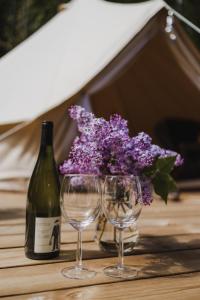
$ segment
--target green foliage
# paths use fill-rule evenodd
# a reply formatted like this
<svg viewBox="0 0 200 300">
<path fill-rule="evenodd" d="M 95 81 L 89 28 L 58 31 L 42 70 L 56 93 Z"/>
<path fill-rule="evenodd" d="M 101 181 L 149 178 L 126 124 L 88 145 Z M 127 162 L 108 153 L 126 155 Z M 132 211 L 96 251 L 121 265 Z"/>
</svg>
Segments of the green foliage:
<svg viewBox="0 0 200 300">
<path fill-rule="evenodd" d="M 165 202 L 167 205 L 167 201 L 168 195 L 171 191 L 172 192 L 176 191 L 176 184 L 173 179 L 169 174 L 165 173 L 159 173 L 154 177 L 152 181 L 154 188 L 155 193 L 161 197 Z"/>
<path fill-rule="evenodd" d="M 157 171 L 161 172 L 162 173 L 169 173 L 173 170 L 174 166 L 174 165 L 176 158 L 175 156 L 171 156 L 173 157 L 159 158 L 157 161 L 155 165 Z"/>
<path fill-rule="evenodd" d="M 146 176 L 151 178 L 155 193 L 158 194 L 167 204 L 168 193 L 176 191 L 176 184 L 170 174 L 173 170 L 176 158 L 177 157 L 167 157 L 165 158 L 161 158 L 157 159 L 156 163 L 151 167 L 146 169 L 144 173 Z"/>
<path fill-rule="evenodd" d="M 166 4 L 167 3 L 190 21 L 200 28 L 200 1 L 198 0 L 184 0 L 180 1 L 174 0 L 165 0 Z M 200 48 L 200 35 L 187 25 L 183 23 L 182 24 L 186 31 L 199 48 Z"/>
<path fill-rule="evenodd" d="M 57 13 L 57 8 L 59 4 L 65 2 L 69 2 L 69 0 L 32 0 L 0 0 L 0 56 L 4 55 L 10 50 L 21 42 L 43 25 Z"/>
<path fill-rule="evenodd" d="M 58 5 L 64 2 L 68 2 L 71 0 L 0 0 L 0 56 L 2 56 L 29 36 L 44 24 L 56 14 Z M 180 4 L 180 1 L 174 0 L 165 0 L 190 20 L 200 27 L 200 21 L 199 17 L 200 13 L 200 0 L 183 0 L 183 4 Z M 185 26 L 186 30 L 192 37 L 196 44 L 200 46 L 200 42 L 199 35 L 187 26 Z M 150 0 L 104 0 L 107 1 L 119 3 L 138 3 Z"/>
</svg>

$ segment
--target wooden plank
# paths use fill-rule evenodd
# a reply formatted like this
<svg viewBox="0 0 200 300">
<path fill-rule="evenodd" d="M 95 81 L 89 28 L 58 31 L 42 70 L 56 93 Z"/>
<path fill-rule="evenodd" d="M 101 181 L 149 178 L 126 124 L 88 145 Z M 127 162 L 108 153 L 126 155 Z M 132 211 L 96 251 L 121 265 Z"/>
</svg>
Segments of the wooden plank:
<svg viewBox="0 0 200 300">
<path fill-rule="evenodd" d="M 24 248 L 20 248 L 2 249 L 0 251 L 0 269 L 4 268 L 13 267 L 43 264 L 47 264 L 55 263 L 61 261 L 65 261 L 69 262 L 75 260 L 76 244 L 77 243 L 74 243 L 70 244 L 66 244 L 62 245 L 61 250 L 60 257 L 58 258 L 53 259 L 46 261 L 48 260 L 33 260 L 26 258 L 24 252 Z M 86 259 L 101 258 L 113 256 L 99 250 L 99 248 L 97 244 L 93 242 L 83 243 L 83 258 Z"/>
<path fill-rule="evenodd" d="M 0 236 L 2 236 L 7 235 L 5 236 L 16 235 L 25 234 L 25 225 L 19 224 L 14 226 L 12 225 L 0 226 Z M 71 225 L 62 223 L 61 230 L 62 228 L 62 232 L 73 232 L 75 233 L 76 231 Z M 93 223 L 88 226 L 86 231 L 96 230 L 95 229 L 96 225 Z"/>
<path fill-rule="evenodd" d="M 184 218 L 181 223 L 177 221 L 174 218 L 173 222 L 166 219 L 160 220 L 156 218 L 154 220 L 146 219 L 144 223 L 139 222 L 138 226 L 141 236 L 170 236 L 184 234 L 200 234 L 200 229 L 199 222 L 200 218 L 194 218 L 194 222 L 188 218 L 186 223 Z M 18 226 L 10 226 L 0 227 L 0 249 L 19 247 L 24 247 L 24 227 L 21 225 Z M 68 229 L 64 226 L 62 226 L 62 232 L 61 237 L 62 243 L 71 243 L 76 241 L 77 235 L 75 231 L 71 227 Z M 83 241 L 91 241 L 94 239 L 95 231 L 95 224 L 91 224 L 93 225 L 89 229 L 91 230 L 85 230 L 83 233 Z"/>
<path fill-rule="evenodd" d="M 23 225 L 25 225 L 25 217 L 23 218 L 15 219 L 1 220 L 1 211 L 0 214 L 0 231 L 2 226 L 4 227 L 5 225 L 8 226 L 6 225 L 10 226 Z"/>
<path fill-rule="evenodd" d="M 1 225 L 5 226 L 6 224 L 11 225 L 20 224 L 24 224 L 25 220 L 25 215 L 26 199 L 26 195 L 25 193 L 7 192 L 2 192 L 1 190 L 0 195 L 0 227 Z M 1 226 L 0 229 L 1 231 Z"/>
<path fill-rule="evenodd" d="M 178 234 L 192 234 L 199 233 L 200 231 L 200 226 L 194 225 L 196 224 L 190 224 L 186 223 L 183 225 L 173 225 L 167 224 L 160 226 L 150 226 L 142 228 L 139 227 L 140 233 L 146 236 L 172 236 Z"/>
<path fill-rule="evenodd" d="M 5 235 L 0 237 L 0 249 L 14 248 L 17 247 L 23 247 L 25 242 L 25 238 L 24 234 L 15 234 L 11 236 L 7 236 Z M 72 243 L 77 241 L 77 235 L 75 231 L 72 231 L 68 232 L 66 231 L 62 233 L 62 238 L 61 236 L 62 242 L 63 243 Z M 94 230 L 90 230 L 92 231 L 87 231 L 83 232 L 83 241 L 93 241 L 94 239 Z"/>
<path fill-rule="evenodd" d="M 69 288 L 76 288 L 78 283 L 79 286 L 88 286 L 112 282 L 119 282 L 120 280 L 105 276 L 101 270 L 108 265 L 112 265 L 116 263 L 116 258 L 107 258 L 105 259 L 89 260 L 84 262 L 88 267 L 97 271 L 97 275 L 95 278 L 88 280 L 82 280 L 77 282 L 77 280 L 67 279 L 62 276 L 61 271 L 63 268 L 72 266 L 75 263 L 67 262 L 63 263 L 63 262 L 51 264 L 39 265 L 4 269 L 0 270 L 0 295 L 3 296 L 20 295 L 20 294 L 41 292 Z M 140 269 L 139 276 L 138 278 L 149 278 L 170 275 L 175 275 L 184 273 L 199 272 L 200 270 L 200 262 L 199 258 L 200 254 L 200 250 L 190 250 L 186 251 L 180 251 L 158 254 L 130 256 L 126 257 L 126 263 L 134 266 Z"/>
<path fill-rule="evenodd" d="M 141 224 L 148 222 L 148 218 L 151 218 L 155 220 L 159 219 L 161 224 L 166 223 L 172 224 L 174 220 L 179 218 L 183 220 L 178 222 L 183 222 L 184 218 L 190 218 L 191 221 L 194 217 L 199 220 L 199 213 L 200 193 L 185 193 L 181 194 L 182 202 L 175 202 L 169 201 L 167 206 L 161 201 L 156 201 L 149 207 L 144 207 L 141 215 L 140 220 Z M 5 225 L 21 225 L 25 223 L 26 193 L 16 193 L 0 192 L 0 233 Z"/>
<path fill-rule="evenodd" d="M 10 235 L 16 235 L 23 234 L 24 236 L 25 230 L 25 226 L 26 225 L 22 224 L 15 225 L 17 224 L 13 225 L 0 226 L 0 236 L 6 236 L 8 237 Z"/>
<path fill-rule="evenodd" d="M 22 209 L 24 212 L 26 205 L 26 193 L 6 192 L 0 192 L 0 211 L 3 211 L 7 209 L 7 210 L 15 208 Z M 191 210 L 194 206 L 199 206 L 200 197 L 200 193 L 198 192 L 189 192 L 187 193 L 181 193 L 180 198 L 181 199 L 179 202 L 169 201 L 167 207 L 168 208 L 169 207 L 173 209 L 174 208 L 178 207 L 187 206 L 189 209 L 191 206 Z M 150 211 L 148 207 L 147 206 L 146 212 L 151 211 L 153 212 L 157 210 L 157 212 L 160 208 L 161 210 L 166 208 L 166 206 L 163 202 L 158 200 L 159 201 L 154 201 L 154 202 L 150 207 Z"/>
<path fill-rule="evenodd" d="M 191 207 L 183 206 L 181 203 L 177 208 L 173 207 L 173 209 L 170 208 L 171 202 L 168 206 L 163 209 L 158 208 L 158 209 L 149 208 L 147 207 L 143 208 L 143 210 L 141 215 L 139 219 L 139 221 L 142 225 L 146 225 L 146 220 L 152 222 L 152 221 L 156 222 L 156 220 L 162 224 L 163 223 L 169 222 L 170 223 L 177 219 L 179 223 L 180 222 L 184 222 L 184 218 L 189 218 L 193 223 L 193 217 L 195 222 L 198 222 L 200 214 L 199 211 L 199 206 Z M 7 226 L 20 225 L 25 225 L 25 210 L 19 212 L 18 209 L 13 209 L 11 214 L 10 217 L 4 217 L 8 215 L 7 210 L 4 210 L 4 211 L 0 209 L 0 233 L 1 231 L 1 227 Z M 19 216 L 19 213 L 21 213 L 21 216 Z"/>
<path fill-rule="evenodd" d="M 194 234 L 199 234 L 200 232 L 200 227 L 195 224 L 191 224 L 187 222 L 184 223 L 186 224 L 178 225 L 174 225 L 162 223 L 162 225 L 157 224 L 156 226 L 151 226 L 141 227 L 139 224 L 139 229 L 141 236 L 148 236 L 153 237 L 153 236 L 157 237 L 164 236 L 166 237 L 175 235 Z M 0 249 L 19 247 L 23 247 L 24 245 L 24 234 L 17 234 L 9 236 L 5 235 L 0 237 Z M 76 240 L 77 236 L 75 231 L 70 231 L 72 232 L 63 231 L 61 237 L 62 243 L 69 243 L 76 242 Z M 83 232 L 83 241 L 90 242 L 88 241 L 93 241 L 95 233 L 94 229 L 90 231 L 88 230 Z"/>
<path fill-rule="evenodd" d="M 176 225 L 186 225 L 185 218 L 187 218 L 187 223 L 193 225 L 193 224 L 197 225 L 200 224 L 200 215 L 198 211 L 198 213 L 195 217 L 195 215 L 190 216 L 189 214 L 186 216 L 162 216 L 155 214 L 151 217 L 147 216 L 141 216 L 138 221 L 138 225 L 142 228 L 142 227 L 146 227 L 153 226 L 158 227 L 166 226 L 171 225 L 169 226 Z M 24 223 L 22 224 L 12 224 L 6 225 L 8 224 L 2 224 L 0 227 L 0 236 L 5 235 L 24 234 L 25 230 L 25 225 Z M 70 225 L 66 225 L 63 220 L 62 229 L 62 231 L 73 231 L 72 227 Z M 95 229 L 96 226 L 94 222 L 88 228 L 93 229 L 91 228 Z"/>
<path fill-rule="evenodd" d="M 193 235 L 177 235 L 170 237 L 141 237 L 138 244 L 135 249 L 134 254 L 136 255 L 140 254 L 172 251 L 179 250 L 196 249 L 200 249 L 200 243 L 199 234 L 195 234 Z M 26 258 L 24 254 L 24 248 L 0 249 L 0 268 L 14 267 L 19 266 L 33 265 L 49 263 L 54 263 L 60 261 L 71 261 L 75 260 L 76 243 L 69 244 L 63 244 L 61 247 L 61 253 L 59 258 L 47 261 L 35 260 L 31 260 Z M 93 259 L 109 257 L 114 256 L 106 252 L 100 251 L 98 244 L 95 242 L 88 242 L 83 244 L 83 259 Z"/>
<path fill-rule="evenodd" d="M 151 207 L 144 208 L 139 223 L 141 227 L 139 231 L 150 237 L 141 237 L 138 249 L 136 249 L 136 254 L 151 252 L 152 254 L 132 256 L 125 258 L 131 263 L 144 268 L 140 274 L 140 278 L 147 278 L 156 276 L 157 278 L 147 280 L 160 281 L 162 276 L 178 274 L 185 272 L 195 272 L 200 271 L 199 254 L 199 250 L 168 252 L 174 250 L 194 249 L 199 248 L 200 241 L 197 233 L 200 233 L 200 220 L 199 216 L 200 194 L 185 194 L 181 195 L 182 199 L 181 203 L 169 202 L 167 208 L 161 201 L 155 201 Z M 23 252 L 23 248 L 7 249 L 0 250 L 0 266 L 7 269 L 0 269 L 0 295 L 11 295 L 25 293 L 29 293 L 67 288 L 71 289 L 72 293 L 72 299 L 80 299 L 83 293 L 75 295 L 72 287 L 77 287 L 77 281 L 69 280 L 61 277 L 60 270 L 63 266 L 72 264 L 71 262 L 74 258 L 74 252 L 76 244 L 71 242 L 76 242 L 76 235 L 74 231 L 64 229 L 62 234 L 63 242 L 68 244 L 62 245 L 62 254 L 60 260 L 42 261 L 32 261 L 25 258 Z M 3 194 L 0 193 L 0 247 L 21 247 L 24 242 L 24 228 L 25 194 Z M 103 258 L 108 255 L 100 251 L 95 243 L 88 243 L 84 245 L 84 259 L 91 259 L 87 263 L 99 271 L 97 277 L 91 282 L 78 282 L 80 286 L 88 286 L 92 284 L 107 284 L 114 279 L 106 278 L 101 271 L 102 267 L 114 262 L 113 258 Z M 163 299 L 168 300 L 170 288 L 165 289 L 168 292 L 162 294 L 164 287 L 163 285 L 157 294 L 150 290 L 145 294 L 138 294 L 137 300 L 143 297 L 150 300 L 157 299 L 161 295 Z M 117 282 L 117 289 L 112 288 L 106 292 L 110 299 L 117 296 L 119 300 L 124 298 L 122 285 L 122 294 L 118 293 L 120 284 L 126 284 Z M 171 294 L 172 299 L 184 299 L 182 295 L 182 288 L 180 283 L 180 287 Z M 198 288 L 194 286 L 194 293 L 187 292 L 188 299 L 199 299 L 199 293 L 198 298 L 190 298 L 200 292 Z M 92 240 L 94 235 L 94 229 L 89 232 L 91 239 L 88 236 L 88 232 L 85 232 L 85 240 Z M 133 283 L 144 282 L 143 288 L 139 287 L 142 292 L 146 287 L 146 280 L 140 280 Z M 102 299 L 106 296 L 102 294 L 93 294 L 100 298 L 90 298 L 93 299 Z M 134 290 L 130 290 L 130 294 L 128 299 L 132 299 L 135 294 Z M 131 282 L 127 282 L 127 292 L 131 286 Z M 66 295 L 61 294 L 59 299 L 64 299 Z M 55 299 L 60 295 L 55 291 Z M 165 253 L 154 254 L 153 253 L 165 251 Z M 93 288 L 93 287 L 82 288 L 86 290 Z M 112 290 L 118 291 L 112 295 Z M 48 294 L 52 298 L 54 294 Z M 51 281 L 52 285 L 48 285 Z M 21 295 L 18 299 L 22 299 Z"/>
<path fill-rule="evenodd" d="M 182 275 L 174 276 L 170 276 L 140 280 L 113 283 L 84 287 L 80 288 L 80 287 L 70 289 L 66 289 L 58 291 L 52 291 L 48 292 L 7 297 L 1 299 L 14 300 L 31 300 L 35 299 L 50 300 L 77 300 L 81 299 L 94 300 L 108 300 L 112 299 L 119 300 L 131 300 L 135 299 L 140 300 L 161 300 L 159 299 L 166 300 L 172 299 L 181 300 L 199 300 L 200 288 L 200 273 L 190 273 Z"/>
<path fill-rule="evenodd" d="M 191 206 L 192 205 L 187 206 L 181 203 L 175 206 L 170 202 L 168 206 L 163 205 L 161 206 L 156 203 L 149 207 L 144 207 L 141 215 L 139 221 L 143 226 L 148 222 L 156 221 L 161 224 L 166 223 L 173 223 L 177 220 L 179 223 L 183 223 L 185 218 L 189 218 L 191 222 L 199 222 L 200 217 L 199 209 L 199 205 Z M 4 231 L 4 226 L 8 227 L 9 226 L 16 226 L 16 228 L 21 227 L 25 224 L 25 208 L 19 208 L 14 206 L 8 209 L 4 209 L 0 208 L 0 234 Z"/>
<path fill-rule="evenodd" d="M 14 208 L 16 207 L 24 209 L 25 208 L 26 200 L 26 193 L 14 192 L 2 192 L 1 190 L 0 195 L 0 204 L 1 210 L 12 208 L 14 207 Z"/>
<path fill-rule="evenodd" d="M 184 222 L 184 218 L 188 218 L 193 222 L 198 222 L 200 214 L 198 210 L 200 206 L 196 206 L 192 208 L 183 207 L 181 205 L 175 209 L 171 210 L 167 207 L 166 207 L 164 211 L 162 210 L 150 210 L 150 208 L 143 208 L 142 214 L 141 215 L 139 219 L 139 222 L 145 225 L 146 220 L 152 222 L 152 221 L 156 222 L 156 220 L 162 224 L 163 223 L 169 222 L 169 223 L 173 222 L 177 219 L 178 222 Z M 7 215 L 7 211 L 4 211 L 0 210 L 0 234 L 3 227 L 6 226 L 6 227 L 11 226 L 17 225 L 18 226 L 24 226 L 25 224 L 25 210 L 24 212 L 20 214 L 24 216 L 23 217 L 23 218 L 16 215 L 18 214 L 17 209 L 13 209 L 12 215 L 8 218 L 4 216 Z"/>
<path fill-rule="evenodd" d="M 163 202 L 159 201 L 155 201 L 151 206 L 147 206 L 143 207 L 142 214 L 143 215 L 147 216 L 151 216 L 153 214 L 158 213 L 162 215 L 163 216 L 173 216 L 174 214 L 181 215 L 184 213 L 186 214 L 190 214 L 194 213 L 197 216 L 198 212 L 194 210 L 199 206 L 200 198 L 199 201 L 194 204 L 190 203 L 189 201 L 187 202 L 182 202 L 174 203 L 170 201 L 169 201 L 167 207 Z M 18 220 L 19 218 L 23 219 L 25 215 L 25 208 L 26 206 L 24 201 L 18 201 L 17 204 L 15 200 L 11 203 L 7 203 L 3 205 L 0 209 L 1 218 L 0 219 L 2 225 L 4 220 L 10 219 L 10 220 L 14 219 Z M 1 206 L 1 202 L 0 200 L 0 204 Z"/>
<path fill-rule="evenodd" d="M 181 216 L 169 217 L 163 217 L 157 216 L 155 213 L 154 217 L 142 217 L 138 220 L 138 224 L 141 228 L 150 227 L 148 226 L 155 227 L 159 227 L 177 225 L 184 225 L 186 224 L 185 220 L 185 216 L 179 217 Z M 13 225 L 9 224 L 11 225 L 1 225 L 0 228 L 0 236 L 8 235 L 23 234 L 25 233 L 25 224 L 17 224 Z M 191 216 L 193 217 L 187 216 L 187 224 L 194 225 L 200 225 L 200 217 L 199 212 L 197 216 Z M 62 226 L 62 232 L 69 231 L 74 231 L 74 229 L 68 224 L 66 225 L 63 221 Z M 96 225 L 93 223 L 85 230 L 95 230 Z"/>
</svg>

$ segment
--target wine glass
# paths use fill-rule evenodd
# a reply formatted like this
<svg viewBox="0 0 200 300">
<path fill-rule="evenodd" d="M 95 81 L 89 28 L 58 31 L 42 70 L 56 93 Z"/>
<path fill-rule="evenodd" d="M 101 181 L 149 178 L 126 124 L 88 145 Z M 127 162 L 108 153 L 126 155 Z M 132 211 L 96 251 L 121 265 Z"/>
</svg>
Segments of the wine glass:
<svg viewBox="0 0 200 300">
<path fill-rule="evenodd" d="M 105 215 L 109 222 L 118 229 L 119 233 L 118 260 L 118 264 L 113 266 L 106 267 L 103 272 L 108 276 L 120 278 L 129 279 L 133 278 L 137 276 L 138 270 L 131 266 L 124 265 L 123 258 L 123 230 L 131 225 L 135 223 L 140 214 L 142 206 L 142 196 L 140 183 L 139 178 L 135 176 L 127 175 L 122 176 L 116 175 L 114 176 L 110 175 L 106 176 L 102 195 L 102 207 Z"/>
<path fill-rule="evenodd" d="M 76 257 L 76 265 L 72 267 L 64 268 L 61 273 L 66 277 L 76 279 L 88 279 L 94 277 L 96 274 L 96 272 L 92 270 L 88 270 L 82 263 L 82 240 L 81 235 L 83 230 L 95 220 L 98 215 L 100 209 L 101 203 L 101 185 L 99 177 L 94 175 L 65 175 L 61 188 L 61 208 L 63 216 L 66 222 L 69 222 L 70 225 L 78 231 L 78 237 Z"/>
</svg>

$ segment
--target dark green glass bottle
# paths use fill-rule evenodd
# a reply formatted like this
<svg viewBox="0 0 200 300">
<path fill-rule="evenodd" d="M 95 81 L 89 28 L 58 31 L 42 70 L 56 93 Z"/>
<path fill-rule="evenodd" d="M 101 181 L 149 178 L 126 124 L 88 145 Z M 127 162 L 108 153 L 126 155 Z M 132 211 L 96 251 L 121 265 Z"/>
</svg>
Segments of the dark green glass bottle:
<svg viewBox="0 0 200 300">
<path fill-rule="evenodd" d="M 53 123 L 49 121 L 42 122 L 41 144 L 38 158 L 32 175 L 30 181 L 27 198 L 26 217 L 25 253 L 28 258 L 35 259 L 48 259 L 56 257 L 59 255 L 60 247 L 60 223 L 61 217 L 59 196 L 60 192 L 59 178 L 54 157 L 53 146 Z"/>
</svg>

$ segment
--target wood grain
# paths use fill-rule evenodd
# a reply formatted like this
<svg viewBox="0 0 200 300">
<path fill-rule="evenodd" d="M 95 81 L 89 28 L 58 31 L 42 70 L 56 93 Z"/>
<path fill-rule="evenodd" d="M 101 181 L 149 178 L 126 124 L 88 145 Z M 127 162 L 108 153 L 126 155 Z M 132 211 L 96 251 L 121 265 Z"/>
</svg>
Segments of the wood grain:
<svg viewBox="0 0 200 300">
<path fill-rule="evenodd" d="M 126 257 L 124 261 L 141 269 L 138 280 L 125 282 L 104 276 L 102 268 L 116 262 L 116 258 L 107 253 L 100 251 L 97 244 L 93 242 L 95 223 L 83 234 L 85 264 L 97 271 L 97 277 L 89 281 L 68 280 L 62 276 L 60 272 L 62 268 L 74 264 L 76 243 L 77 236 L 74 230 L 69 226 L 62 226 L 62 249 L 60 258 L 48 261 L 36 261 L 25 258 L 23 249 L 25 224 L 24 219 L 25 213 L 26 195 L 22 193 L 0 193 L 0 297 L 11 296 L 5 299 L 70 299 L 80 300 L 100 299 L 129 299 L 166 300 L 170 298 L 174 300 L 199 299 L 200 287 L 200 207 L 200 193 L 187 193 L 181 194 L 181 202 L 169 202 L 166 207 L 161 201 L 156 200 L 151 207 L 145 207 L 139 221 L 140 239 L 134 255 Z"/>
<path fill-rule="evenodd" d="M 62 276 L 61 271 L 64 267 L 72 266 L 74 263 L 69 262 L 30 266 L 14 268 L 9 268 L 0 270 L 0 296 L 6 296 L 37 292 L 62 289 L 65 288 L 73 288 L 78 286 L 87 286 L 112 282 L 119 282 L 120 280 L 105 276 L 102 271 L 103 268 L 116 263 L 116 258 L 106 258 L 104 259 L 98 259 L 84 261 L 88 267 L 97 271 L 97 275 L 94 279 L 80 281 L 67 279 Z M 200 250 L 189 250 L 185 251 L 178 251 L 159 254 L 152 254 L 132 256 L 126 257 L 126 263 L 134 266 L 140 269 L 139 277 L 140 279 L 170 275 L 172 275 L 200 271 L 200 262 L 199 258 L 200 254 Z"/>
<path fill-rule="evenodd" d="M 7 236 L 5 235 L 0 237 L 0 249 L 20 247 L 23 247 L 24 245 L 25 238 L 24 234 L 16 234 Z M 65 231 L 64 233 L 63 231 L 61 237 L 62 243 L 69 243 L 76 242 L 77 240 L 77 235 L 75 231 L 71 231 L 69 232 Z M 94 239 L 94 230 L 88 231 L 90 230 L 83 232 L 83 241 L 93 241 Z"/>
<path fill-rule="evenodd" d="M 75 288 L 32 294 L 28 294 L 24 295 L 7 297 L 1 299 L 14 300 L 40 300 L 67 300 L 108 300 L 112 299 L 119 300 L 134 300 L 132 299 L 141 300 L 167 300 L 171 299 L 175 300 L 199 300 L 200 288 L 200 273 L 189 273 L 184 275 L 174 276 L 169 276 L 150 279 L 141 280 L 137 280 L 129 282 L 121 282 L 90 286 L 79 288 L 80 287 Z"/>
<path fill-rule="evenodd" d="M 138 244 L 136 247 L 133 255 L 136 255 L 148 253 L 157 253 L 170 251 L 200 249 L 200 239 L 199 234 L 186 234 L 184 235 L 177 235 L 166 237 L 164 236 L 140 237 Z M 47 261 L 35 260 L 31 260 L 26 258 L 24 254 L 24 248 L 0 249 L 0 268 L 4 268 L 22 266 L 34 265 L 47 263 Z M 93 259 L 109 257 L 115 256 L 100 250 L 96 242 L 88 242 L 83 244 L 83 259 Z M 75 260 L 76 243 L 70 243 L 68 244 L 62 244 L 60 257 L 52 260 L 48 261 L 48 263 L 54 263 L 60 261 L 71 261 Z"/>
<path fill-rule="evenodd" d="M 60 257 L 58 258 L 52 259 L 48 261 L 46 260 L 33 260 L 26 258 L 24 252 L 24 248 L 16 248 L 6 249 L 1 249 L 0 252 L 0 269 L 11 267 L 25 266 L 48 264 L 64 261 L 75 261 L 75 259 L 76 243 L 72 243 L 70 244 L 66 244 L 62 245 L 61 250 Z M 83 258 L 86 259 L 100 258 L 107 257 L 112 256 L 99 250 L 99 248 L 97 244 L 93 242 L 83 243 Z"/>
<path fill-rule="evenodd" d="M 199 212 L 197 216 L 193 215 L 192 217 L 188 215 L 180 217 L 181 216 L 172 217 L 162 216 L 164 217 L 157 216 L 155 213 L 154 217 L 142 217 L 138 222 L 138 226 L 146 231 L 146 227 L 156 227 L 177 226 L 182 226 L 182 227 L 187 229 L 188 225 L 197 227 L 196 230 L 198 232 L 200 225 L 200 217 Z M 1 225 L 0 228 L 0 237 L 6 235 L 6 236 L 18 234 L 23 234 L 24 236 L 25 230 L 25 224 L 10 224 L 8 225 Z M 62 232 L 71 232 L 75 230 L 69 225 L 67 226 L 63 221 L 62 228 Z M 86 230 L 86 231 L 91 230 L 95 230 L 96 225 L 93 222 Z M 187 217 L 187 223 L 184 218 L 184 217 Z"/>
<path fill-rule="evenodd" d="M 200 224 L 197 223 L 183 222 L 185 224 L 172 224 L 162 219 L 159 224 L 157 217 L 153 227 L 153 220 L 148 222 L 145 227 L 140 224 L 138 226 L 141 236 L 148 236 L 152 237 L 153 236 L 157 237 L 164 236 L 166 237 L 175 235 L 194 234 L 200 234 Z M 24 233 L 20 233 L 18 234 L 16 229 L 13 229 L 16 233 L 12 234 L 12 228 L 7 230 L 10 231 L 10 235 L 4 234 L 0 234 L 0 249 L 10 248 L 23 247 L 24 245 Z M 61 239 L 63 244 L 68 243 L 76 242 L 77 236 L 75 230 L 69 231 L 62 230 L 62 234 Z M 93 227 L 93 229 L 84 231 L 83 234 L 83 241 L 88 242 L 94 240 L 95 230 Z"/>
</svg>

